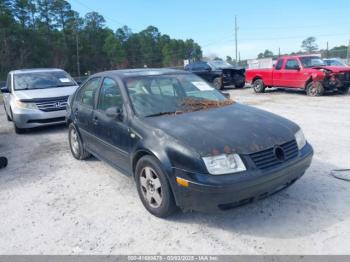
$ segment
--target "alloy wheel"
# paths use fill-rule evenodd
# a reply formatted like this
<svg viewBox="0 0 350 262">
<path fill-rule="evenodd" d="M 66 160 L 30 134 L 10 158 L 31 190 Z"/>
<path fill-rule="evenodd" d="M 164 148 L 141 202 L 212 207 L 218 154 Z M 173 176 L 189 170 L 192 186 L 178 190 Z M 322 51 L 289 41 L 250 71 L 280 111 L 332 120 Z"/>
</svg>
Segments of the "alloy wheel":
<svg viewBox="0 0 350 262">
<path fill-rule="evenodd" d="M 71 129 L 71 137 L 70 135 L 71 142 L 71 146 L 73 151 L 75 155 L 78 155 L 79 153 L 79 144 L 78 135 L 76 129 L 72 128 L 74 129 Z"/>
<path fill-rule="evenodd" d="M 152 168 L 147 166 L 147 167 L 143 168 L 141 172 L 140 179 L 140 185 L 142 194 L 144 198 L 147 202 L 152 208 L 159 208 L 162 203 L 163 198 L 162 195 L 162 189 L 161 182 L 156 172 Z"/>
</svg>

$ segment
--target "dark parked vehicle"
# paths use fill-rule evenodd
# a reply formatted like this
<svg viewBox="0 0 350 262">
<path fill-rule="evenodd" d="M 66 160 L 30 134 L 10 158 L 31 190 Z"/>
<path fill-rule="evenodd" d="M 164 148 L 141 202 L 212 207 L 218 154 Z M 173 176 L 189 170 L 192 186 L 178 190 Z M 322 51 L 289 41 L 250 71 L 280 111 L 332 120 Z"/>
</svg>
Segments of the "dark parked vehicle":
<svg viewBox="0 0 350 262">
<path fill-rule="evenodd" d="M 201 77 L 205 80 L 213 84 L 215 88 L 220 90 L 227 86 L 231 86 L 233 85 L 238 88 L 241 88 L 245 86 L 245 69 L 241 68 L 235 68 L 230 64 L 224 61 L 218 60 L 206 62 L 195 62 L 190 64 L 185 67 L 185 70 L 193 73 Z"/>
<path fill-rule="evenodd" d="M 69 99 L 67 110 L 67 122 L 69 126 L 69 144 L 74 158 L 82 160 L 88 158 L 91 154 L 107 162 L 124 173 L 134 177 L 141 200 L 147 210 L 158 217 L 166 217 L 175 211 L 177 207 L 187 210 L 222 210 L 263 198 L 290 185 L 302 176 L 311 163 L 313 152 L 312 147 L 307 143 L 301 130 L 295 123 L 276 115 L 248 106 L 233 102 L 196 75 L 184 71 L 165 69 L 141 69 L 133 70 L 108 71 L 91 76 Z"/>
</svg>

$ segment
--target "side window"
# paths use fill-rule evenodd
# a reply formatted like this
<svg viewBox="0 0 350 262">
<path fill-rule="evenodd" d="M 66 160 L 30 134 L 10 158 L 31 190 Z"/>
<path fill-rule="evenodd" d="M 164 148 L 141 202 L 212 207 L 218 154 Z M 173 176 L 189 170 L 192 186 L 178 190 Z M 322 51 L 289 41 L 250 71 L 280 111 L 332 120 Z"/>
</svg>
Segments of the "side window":
<svg viewBox="0 0 350 262">
<path fill-rule="evenodd" d="M 93 108 L 94 104 L 96 93 L 99 87 L 100 79 L 101 78 L 93 78 L 86 83 L 79 92 L 77 96 L 77 101 L 82 104 Z"/>
<path fill-rule="evenodd" d="M 285 69 L 288 70 L 294 70 L 299 67 L 298 61 L 295 59 L 288 59 L 286 63 Z"/>
<path fill-rule="evenodd" d="M 195 70 L 194 71 L 199 69 L 199 63 L 193 63 L 191 66 L 191 70 Z"/>
<path fill-rule="evenodd" d="M 283 59 L 279 59 L 275 67 L 275 70 L 281 70 L 283 63 Z"/>
<path fill-rule="evenodd" d="M 108 78 L 104 78 L 101 89 L 99 97 L 98 109 L 104 111 L 105 111 L 109 108 L 114 107 L 122 108 L 123 106 L 123 98 L 121 94 L 121 91 L 118 84 L 112 79 Z"/>
</svg>

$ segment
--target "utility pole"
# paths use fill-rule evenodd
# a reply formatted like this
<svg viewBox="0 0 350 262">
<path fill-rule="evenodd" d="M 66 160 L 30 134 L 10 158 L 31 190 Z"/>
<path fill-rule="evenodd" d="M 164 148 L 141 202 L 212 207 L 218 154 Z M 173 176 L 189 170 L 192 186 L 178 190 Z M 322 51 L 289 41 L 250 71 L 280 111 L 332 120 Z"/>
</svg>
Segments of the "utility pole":
<svg viewBox="0 0 350 262">
<path fill-rule="evenodd" d="M 278 57 L 282 56 L 281 55 L 281 51 L 279 46 L 278 51 Z"/>
<path fill-rule="evenodd" d="M 329 42 L 327 41 L 326 53 L 326 57 L 329 58 Z"/>
<path fill-rule="evenodd" d="M 80 65 L 79 50 L 79 45 L 78 30 L 76 33 L 76 49 L 77 65 L 77 69 L 78 77 L 82 76 L 81 75 L 80 70 Z"/>
<path fill-rule="evenodd" d="M 235 16 L 235 56 L 236 66 L 238 63 L 238 43 L 237 34 L 238 30 L 237 21 L 237 16 Z"/>
</svg>

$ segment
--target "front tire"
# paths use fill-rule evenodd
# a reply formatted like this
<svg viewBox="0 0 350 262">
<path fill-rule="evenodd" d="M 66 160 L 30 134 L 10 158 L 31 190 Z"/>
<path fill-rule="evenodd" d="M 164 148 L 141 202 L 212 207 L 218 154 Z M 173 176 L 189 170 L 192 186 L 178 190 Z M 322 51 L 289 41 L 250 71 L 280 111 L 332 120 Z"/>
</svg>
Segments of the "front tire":
<svg viewBox="0 0 350 262">
<path fill-rule="evenodd" d="M 256 94 L 257 93 L 263 93 L 265 92 L 265 88 L 266 88 L 264 83 L 262 79 L 256 79 L 253 83 L 253 88 Z"/>
<path fill-rule="evenodd" d="M 308 84 L 306 88 L 306 94 L 309 96 L 321 96 L 323 95 L 325 91 L 322 83 L 318 81 L 313 81 L 309 83 Z"/>
<path fill-rule="evenodd" d="M 221 77 L 218 77 L 214 79 L 213 83 L 214 87 L 218 90 L 222 90 L 224 88 Z"/>
<path fill-rule="evenodd" d="M 83 144 L 79 134 L 75 126 L 71 123 L 69 126 L 68 135 L 70 149 L 73 156 L 75 158 L 78 160 L 84 160 L 90 157 L 92 155 L 87 151 L 86 151 Z"/>
<path fill-rule="evenodd" d="M 348 94 L 349 90 L 350 87 L 348 86 L 349 87 L 344 87 L 338 88 L 338 91 L 339 93 L 344 95 Z"/>
<path fill-rule="evenodd" d="M 138 162 L 136 166 L 135 173 L 135 179 L 139 196 L 144 206 L 149 212 L 155 216 L 162 218 L 168 217 L 175 212 L 177 208 L 175 202 L 174 197 L 169 184 L 168 180 L 159 163 L 157 159 L 151 156 L 143 156 Z"/>
<path fill-rule="evenodd" d="M 7 112 L 5 105 L 4 104 L 4 108 L 7 119 L 7 121 L 11 122 L 12 120 L 8 113 Z"/>
</svg>

